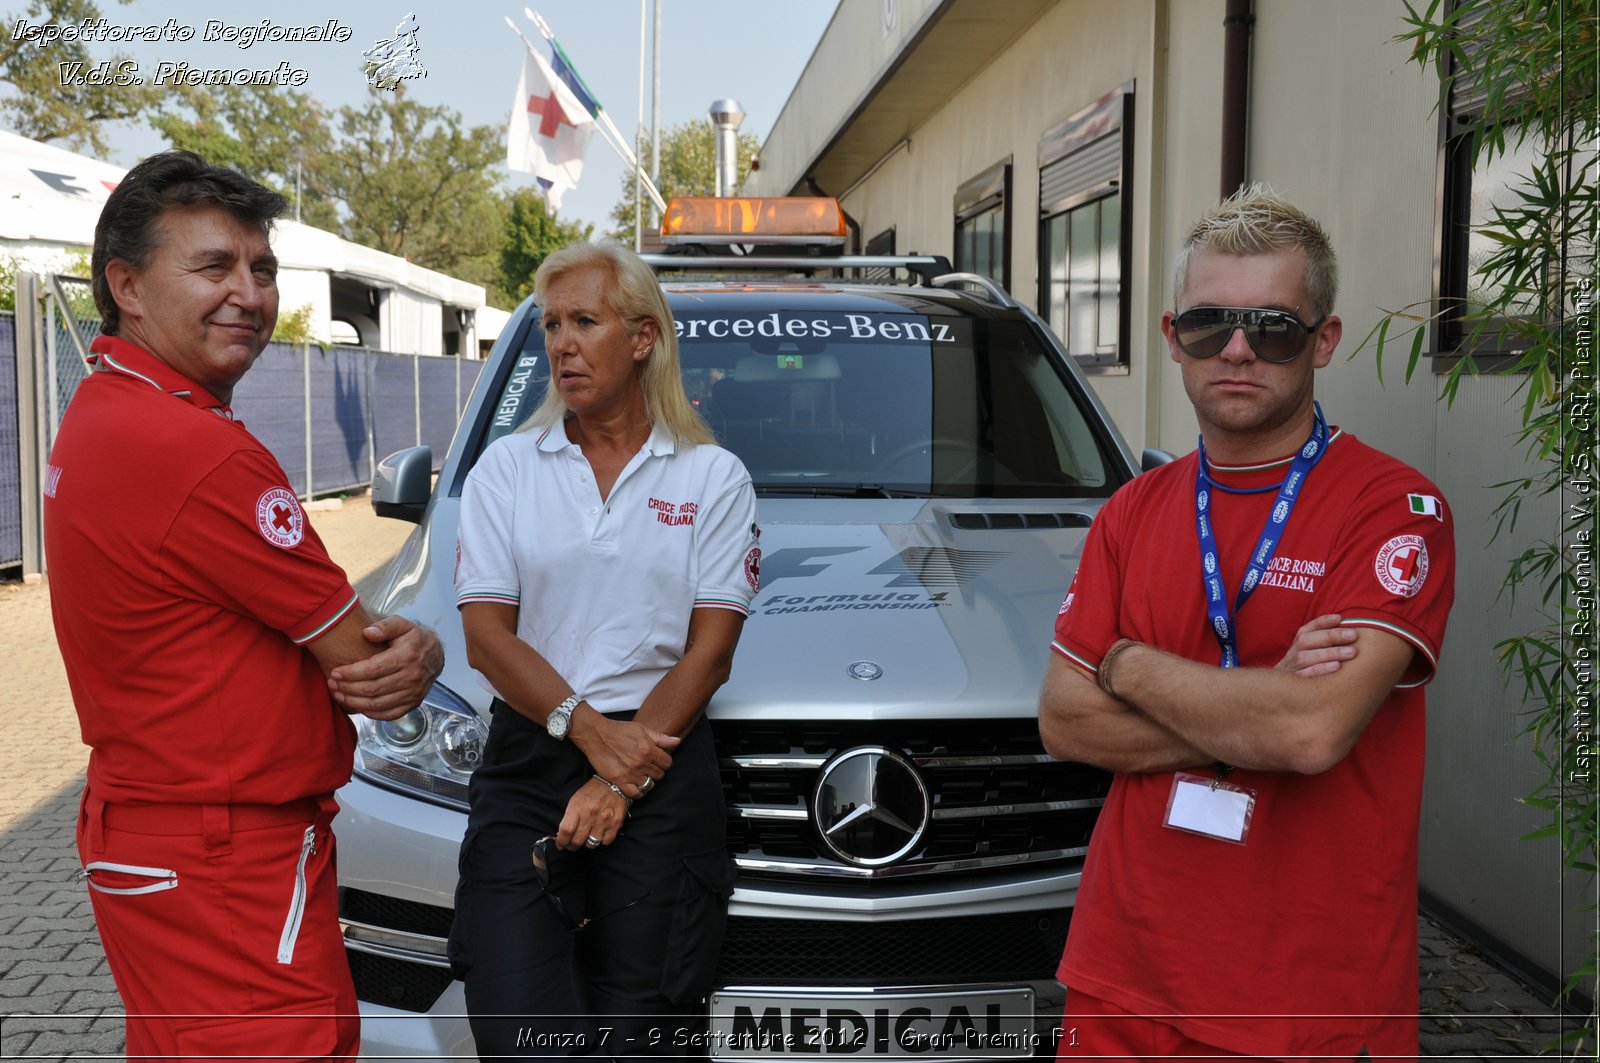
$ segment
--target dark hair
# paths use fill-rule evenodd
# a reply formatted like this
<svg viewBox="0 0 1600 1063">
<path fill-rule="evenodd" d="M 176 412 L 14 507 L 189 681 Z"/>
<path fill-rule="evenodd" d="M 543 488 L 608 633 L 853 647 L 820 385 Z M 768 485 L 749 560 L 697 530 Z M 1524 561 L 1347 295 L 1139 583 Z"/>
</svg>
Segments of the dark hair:
<svg viewBox="0 0 1600 1063">
<path fill-rule="evenodd" d="M 159 243 L 158 222 L 167 211 L 199 206 L 221 207 L 243 223 L 258 226 L 264 236 L 270 235 L 271 222 L 286 212 L 287 198 L 231 169 L 208 163 L 202 156 L 188 151 L 168 151 L 145 158 L 126 174 L 108 198 L 96 226 L 91 265 L 94 299 L 102 318 L 101 332 L 116 336 L 120 323 L 120 310 L 112 296 L 106 276 L 107 263 L 118 258 L 136 269 L 144 269 Z"/>
</svg>

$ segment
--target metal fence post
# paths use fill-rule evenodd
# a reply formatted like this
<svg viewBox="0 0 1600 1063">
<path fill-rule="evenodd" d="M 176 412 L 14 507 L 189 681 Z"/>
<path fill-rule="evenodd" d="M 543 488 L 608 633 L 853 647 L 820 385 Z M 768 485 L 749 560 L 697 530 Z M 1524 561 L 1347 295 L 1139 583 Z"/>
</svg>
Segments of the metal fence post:
<svg viewBox="0 0 1600 1063">
<path fill-rule="evenodd" d="M 42 519 L 41 488 L 48 451 L 45 426 L 45 393 L 40 387 L 41 364 L 47 356 L 46 333 L 41 320 L 42 281 L 40 275 L 20 272 L 17 277 L 15 328 L 17 390 L 16 398 L 19 451 L 19 477 L 22 575 L 26 578 L 44 571 L 45 561 L 42 544 Z"/>
<path fill-rule="evenodd" d="M 310 349 L 308 345 L 301 345 L 299 349 L 303 360 L 303 404 L 305 424 L 305 498 L 309 500 L 314 494 L 313 463 L 312 377 Z"/>
<path fill-rule="evenodd" d="M 422 442 L 421 419 L 420 354 L 411 355 L 413 366 L 413 395 L 414 405 L 415 445 L 420 446 Z"/>
<path fill-rule="evenodd" d="M 55 316 L 59 311 L 55 300 L 46 292 L 42 283 L 36 302 L 42 309 L 45 363 L 45 430 L 43 451 L 47 453 L 64 412 L 59 399 L 59 385 L 57 329 L 55 325 Z"/>
</svg>

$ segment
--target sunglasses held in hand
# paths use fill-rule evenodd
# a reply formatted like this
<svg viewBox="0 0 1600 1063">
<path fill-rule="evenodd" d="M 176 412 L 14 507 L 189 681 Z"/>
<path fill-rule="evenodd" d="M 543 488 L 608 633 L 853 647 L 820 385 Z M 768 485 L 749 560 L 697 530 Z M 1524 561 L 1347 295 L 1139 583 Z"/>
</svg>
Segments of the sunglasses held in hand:
<svg viewBox="0 0 1600 1063">
<path fill-rule="evenodd" d="M 550 890 L 550 879 L 549 862 L 552 850 L 557 850 L 554 836 L 542 836 L 532 845 L 531 860 L 536 879 L 543 894 L 549 899 L 558 918 L 572 931 L 582 931 L 597 919 L 613 916 L 641 902 L 654 891 L 649 891 L 629 903 L 600 916 L 588 917 L 576 921 L 571 918 L 558 895 Z"/>
<path fill-rule="evenodd" d="M 1275 309 L 1202 306 L 1180 312 L 1173 320 L 1173 333 L 1178 347 L 1184 354 L 1197 359 L 1209 358 L 1218 354 L 1229 344 L 1236 329 L 1243 329 L 1248 344 L 1255 355 L 1265 361 L 1280 364 L 1294 361 L 1309 347 L 1308 340 L 1325 320 L 1325 316 L 1308 325 L 1289 312 Z"/>
</svg>

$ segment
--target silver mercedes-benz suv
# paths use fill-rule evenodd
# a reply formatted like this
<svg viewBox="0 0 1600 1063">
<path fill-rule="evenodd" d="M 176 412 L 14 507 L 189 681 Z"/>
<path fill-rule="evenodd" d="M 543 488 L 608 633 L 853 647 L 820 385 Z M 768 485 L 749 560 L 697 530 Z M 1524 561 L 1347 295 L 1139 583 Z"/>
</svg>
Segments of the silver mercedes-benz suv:
<svg viewBox="0 0 1600 1063">
<path fill-rule="evenodd" d="M 720 440 L 746 463 L 758 492 L 763 549 L 759 589 L 731 675 L 707 712 L 721 760 L 730 850 L 739 870 L 728 932 L 702 1036 L 684 1050 L 712 1058 L 976 1058 L 1052 1052 L 1063 992 L 1054 979 L 1086 846 L 1110 776 L 1093 768 L 1049 759 L 1036 732 L 1036 701 L 1055 617 L 1095 511 L 1139 466 L 1078 371 L 1045 324 L 988 280 L 952 273 L 941 258 L 899 259 L 661 259 L 689 394 Z M 391 456 L 374 485 L 379 512 L 418 522 L 374 604 L 433 626 L 447 645 L 448 665 L 423 709 L 394 723 L 363 721 L 354 780 L 339 793 L 341 912 L 370 1054 L 426 1058 L 473 1054 L 461 986 L 451 981 L 445 956 L 469 778 L 486 735 L 489 694 L 468 667 L 451 584 L 462 483 L 485 446 L 520 425 L 548 384 L 538 307 L 520 306 L 492 351 L 434 487 L 426 447 Z"/>
</svg>

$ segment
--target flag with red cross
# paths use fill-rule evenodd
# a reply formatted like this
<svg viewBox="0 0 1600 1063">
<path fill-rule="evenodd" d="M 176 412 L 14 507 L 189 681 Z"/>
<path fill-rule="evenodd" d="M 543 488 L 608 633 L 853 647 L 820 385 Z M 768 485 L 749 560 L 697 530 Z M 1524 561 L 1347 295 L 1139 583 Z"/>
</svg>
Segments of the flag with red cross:
<svg viewBox="0 0 1600 1063">
<path fill-rule="evenodd" d="M 582 171 L 584 154 L 596 127 L 592 115 L 560 79 L 542 55 L 529 47 L 525 52 L 508 129 L 507 161 L 508 169 L 532 173 L 552 210 L 559 209 L 563 193 L 577 186 Z"/>
</svg>

